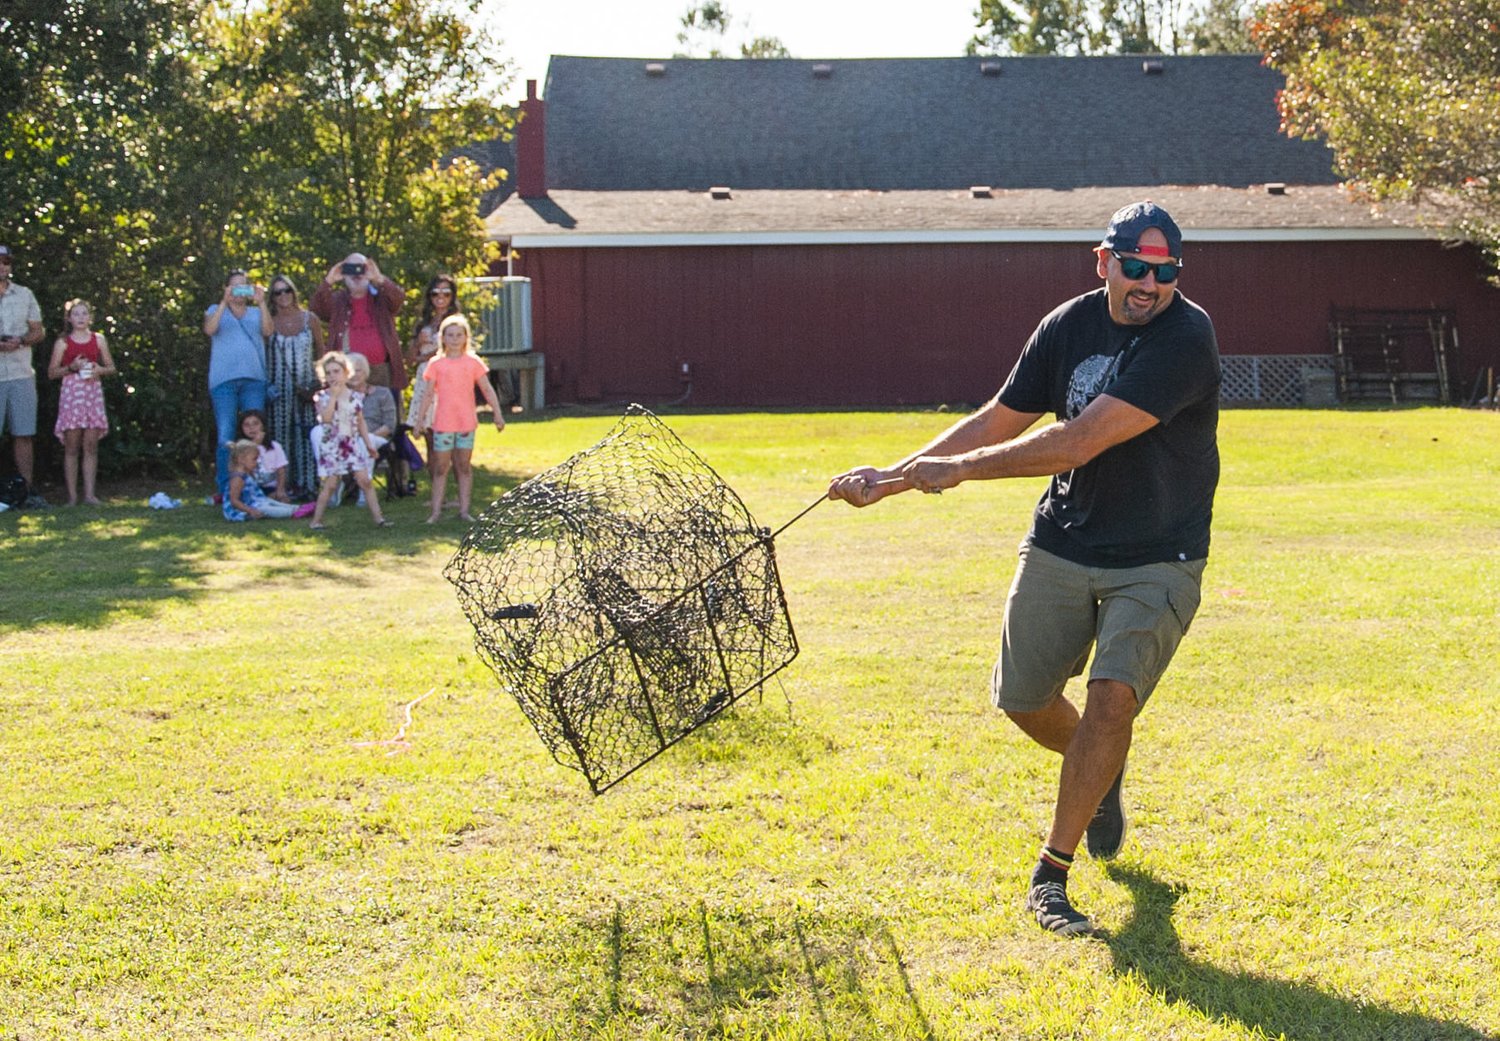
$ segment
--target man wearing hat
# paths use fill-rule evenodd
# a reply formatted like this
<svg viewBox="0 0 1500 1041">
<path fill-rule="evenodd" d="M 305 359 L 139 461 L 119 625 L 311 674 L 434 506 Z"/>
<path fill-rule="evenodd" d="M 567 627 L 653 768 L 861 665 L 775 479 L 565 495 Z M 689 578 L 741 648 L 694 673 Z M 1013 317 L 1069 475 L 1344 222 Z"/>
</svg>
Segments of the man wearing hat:
<svg viewBox="0 0 1500 1041">
<path fill-rule="evenodd" d="M 1121 785 L 1135 717 L 1159 681 L 1198 607 L 1219 465 L 1216 435 L 1220 373 L 1215 333 L 1209 316 L 1175 288 L 1182 265 L 1181 232 L 1165 209 L 1144 201 L 1117 210 L 1094 254 L 1102 287 L 1063 303 L 1040 322 L 996 397 L 919 450 L 886 468 L 858 467 L 832 480 L 828 495 L 862 507 L 907 490 L 937 492 L 973 480 L 1047 475 L 1052 478 L 1036 509 L 1006 605 L 1001 647 L 991 680 L 992 699 L 1032 740 L 1063 756 L 1054 817 L 1028 887 L 1026 907 L 1044 929 L 1066 935 L 1092 933 L 1094 923 L 1073 907 L 1065 887 L 1076 849 L 1084 841 L 1095 860 L 1116 855 L 1126 832 Z M 1082 713 L 1063 692 L 1069 678 L 1081 674 L 1093 650 Z M 1027 432 L 1047 412 L 1056 420 Z"/>
<path fill-rule="evenodd" d="M 45 337 L 39 306 L 30 289 L 10 281 L 15 259 L 10 246 L 0 243 L 0 434 L 11 433 L 16 470 L 30 488 L 33 482 L 33 443 L 37 422 L 37 390 L 31 348 Z M 29 506 L 46 506 L 45 500 L 33 492 L 25 503 Z"/>
</svg>

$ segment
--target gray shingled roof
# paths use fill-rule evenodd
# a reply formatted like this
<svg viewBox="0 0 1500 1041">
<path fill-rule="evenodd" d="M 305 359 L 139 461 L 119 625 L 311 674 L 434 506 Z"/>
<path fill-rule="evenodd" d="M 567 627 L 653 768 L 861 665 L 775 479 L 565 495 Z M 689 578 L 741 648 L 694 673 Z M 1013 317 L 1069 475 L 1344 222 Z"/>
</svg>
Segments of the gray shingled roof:
<svg viewBox="0 0 1500 1041">
<path fill-rule="evenodd" d="M 1142 56 L 798 60 L 623 59 L 552 56 L 546 83 L 548 189 L 619 190 L 703 189 L 716 184 L 741 189 L 961 189 L 978 183 L 1009 189 L 1188 184 L 1243 186 L 1273 181 L 1301 184 L 1334 184 L 1331 154 L 1323 143 L 1292 140 L 1279 133 L 1275 96 L 1284 81 L 1255 55 L 1162 57 L 1160 74 L 1144 74 Z M 998 62 L 1000 75 L 983 75 L 984 62 Z M 661 75 L 648 75 L 647 60 L 663 65 Z"/>
<path fill-rule="evenodd" d="M 527 200 L 513 195 L 486 220 L 490 237 L 513 239 L 518 245 L 561 244 L 604 236 L 729 236 L 748 242 L 771 235 L 776 241 L 792 241 L 802 233 L 894 238 L 903 242 L 958 235 L 1002 241 L 1032 238 L 1096 241 L 1113 210 L 1133 200 L 1151 198 L 1170 210 L 1189 239 L 1272 238 L 1306 234 L 1321 238 L 1408 237 L 1420 223 L 1411 207 L 1389 204 L 1378 211 L 1337 185 L 1290 185 L 1282 195 L 1269 194 L 1263 186 L 1245 187 L 1154 185 L 1057 190 L 1039 189 L 996 191 L 991 198 L 973 198 L 968 191 L 733 190 L 729 199 L 715 199 L 703 191 L 552 191 L 546 200 Z"/>
</svg>

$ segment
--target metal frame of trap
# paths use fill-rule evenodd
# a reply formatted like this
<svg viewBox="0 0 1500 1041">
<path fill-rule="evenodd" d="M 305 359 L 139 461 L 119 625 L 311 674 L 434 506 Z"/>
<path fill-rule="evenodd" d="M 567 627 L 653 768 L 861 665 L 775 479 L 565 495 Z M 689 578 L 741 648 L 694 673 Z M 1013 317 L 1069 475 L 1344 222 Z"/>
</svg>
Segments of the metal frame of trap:
<svg viewBox="0 0 1500 1041">
<path fill-rule="evenodd" d="M 647 616 L 624 628 L 612 618 L 615 636 L 547 680 L 553 719 L 558 722 L 565 741 L 574 754 L 594 796 L 601 795 L 643 767 L 747 695 L 759 689 L 796 659 L 800 650 L 780 580 L 773 540 L 818 504 L 821 498 L 774 532 L 764 526 L 751 532 L 755 540 L 689 587 L 657 605 Z M 650 670 L 632 643 L 633 634 L 650 628 L 655 621 L 694 595 L 700 597 L 706 617 L 712 618 L 713 608 L 707 591 L 712 580 L 756 549 L 765 551 L 769 590 L 774 590 L 776 607 L 786 627 L 786 655 L 781 661 L 768 669 L 763 645 L 760 678 L 735 692 L 732 673 L 717 626 L 709 625 L 723 687 L 720 694 L 708 700 L 692 726 L 673 736 L 663 730 L 651 693 Z M 594 661 L 617 652 L 621 644 L 629 655 L 658 745 L 655 751 L 612 779 L 596 778 L 581 734 L 576 729 L 559 691 L 565 687 L 568 677 L 584 670 Z M 493 620 L 517 619 L 537 616 L 534 605 L 517 605 L 490 613 Z"/>
<path fill-rule="evenodd" d="M 759 526 L 721 476 L 646 408 L 632 404 L 621 424 L 597 444 L 512 490 L 488 508 L 445 569 L 476 631 L 476 646 L 560 765 L 578 769 L 597 797 L 786 669 L 800 652 L 776 559 L 774 539 L 826 499 L 822 495 L 775 531 Z M 492 584 L 509 570 L 506 539 L 493 543 L 485 522 L 492 517 L 501 530 L 525 521 L 508 519 L 506 503 L 553 518 L 582 542 L 587 545 L 590 528 L 566 515 L 569 502 L 588 494 L 588 480 L 575 488 L 576 467 L 609 456 L 598 454 L 638 438 L 659 443 L 647 457 L 677 456 L 695 478 L 682 484 L 680 490 L 699 497 L 698 479 L 733 507 L 720 528 L 685 527 L 681 538 L 700 546 L 704 537 L 722 548 L 702 568 L 657 585 L 651 572 L 638 573 L 632 556 L 574 556 L 585 565 L 563 586 L 555 579 L 533 599 L 493 598 L 507 587 Z M 550 649 L 539 655 L 535 637 L 515 625 L 529 620 L 540 626 L 586 624 L 593 635 L 574 657 L 552 660 L 551 627 L 537 630 Z M 679 513 L 669 510 L 659 515 L 674 533 Z M 646 423 L 626 432 L 624 423 Z"/>
</svg>

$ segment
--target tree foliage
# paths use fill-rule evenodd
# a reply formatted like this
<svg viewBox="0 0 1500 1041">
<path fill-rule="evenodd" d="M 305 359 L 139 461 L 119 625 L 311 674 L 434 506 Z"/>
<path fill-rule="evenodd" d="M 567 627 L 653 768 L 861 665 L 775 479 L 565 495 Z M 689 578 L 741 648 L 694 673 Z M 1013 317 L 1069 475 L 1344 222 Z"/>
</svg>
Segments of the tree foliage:
<svg viewBox="0 0 1500 1041">
<path fill-rule="evenodd" d="M 494 44 L 478 26 L 479 0 L 269 0 L 234 3 L 190 0 L 9 0 L 0 10 L 0 90 L 10 103 L 0 115 L 0 240 L 21 252 L 15 279 L 38 293 L 50 337 L 60 332 L 63 301 L 76 295 L 91 300 L 123 373 L 105 384 L 114 432 L 101 446 L 104 467 L 203 459 L 211 431 L 206 408 L 207 347 L 200 328 L 204 307 L 218 298 L 226 269 L 246 266 L 258 280 L 288 273 L 308 291 L 332 262 L 356 247 L 376 255 L 385 270 L 410 287 L 439 269 L 478 274 L 488 265 L 479 198 L 495 182 L 454 151 L 508 130 L 509 121 L 493 102 Z M 51 339 L 35 353 L 42 369 Z M 42 393 L 45 410 L 57 397 Z"/>
<path fill-rule="evenodd" d="M 449 6 L 428 0 L 394 0 L 376 5 L 335 0 L 270 0 L 242 14 L 226 11 L 216 21 L 212 66 L 205 70 L 220 115 L 250 123 L 242 132 L 249 147 L 224 238 L 227 253 L 310 279 L 323 275 L 329 261 L 356 248 L 377 255 L 386 271 L 407 284 L 422 281 L 439 265 L 473 273 L 486 265 L 477 196 L 493 185 L 479 180 L 473 162 L 443 158 L 500 130 L 493 98 L 478 90 L 492 61 L 492 40 L 476 27 L 478 0 Z"/>
<path fill-rule="evenodd" d="M 1500 0 L 1425 0 L 1420 5 L 1388 0 L 1330 2 L 1278 2 L 1267 4 L 1252 27 L 1254 39 L 1266 52 L 1268 62 L 1288 78 L 1280 101 L 1285 132 L 1299 137 L 1325 137 L 1334 152 L 1339 173 L 1375 198 L 1428 202 L 1435 220 L 1460 236 L 1480 243 L 1500 270 Z"/>
<path fill-rule="evenodd" d="M 685 48 L 677 57 L 696 57 L 701 47 L 706 52 L 706 57 L 715 59 L 730 57 L 726 50 L 730 31 L 736 20 L 721 0 L 704 0 L 686 10 L 680 19 L 680 28 L 676 37 L 679 45 Z M 785 45 L 777 36 L 754 36 L 738 45 L 739 58 L 789 58 L 793 56 Z"/>
<path fill-rule="evenodd" d="M 1251 53 L 1258 49 L 1250 36 L 1251 3 L 1246 0 L 1206 0 L 1186 22 L 1185 33 L 1192 53 Z"/>
<path fill-rule="evenodd" d="M 50 337 L 35 349 L 36 368 L 43 372 L 68 297 L 89 299 L 125 377 L 105 382 L 114 433 L 104 444 L 105 462 L 155 457 L 190 458 L 197 453 L 201 423 L 172 421 L 203 397 L 198 343 L 189 341 L 191 301 L 198 295 L 190 273 L 195 256 L 194 230 L 203 224 L 198 177 L 173 131 L 190 122 L 193 75 L 181 56 L 194 45 L 199 6 L 180 0 L 96 0 L 90 3 L 19 0 L 0 15 L 1 89 L 12 101 L 0 119 L 0 235 L 19 254 L 15 278 L 36 292 Z M 41 432 L 50 432 L 55 395 L 42 394 Z M 42 436 L 37 446 L 45 452 L 52 439 Z"/>
<path fill-rule="evenodd" d="M 1095 55 L 1110 54 L 1243 52 L 1251 49 L 1245 26 L 1248 3 L 1242 0 L 1083 0 L 981 0 L 976 13 L 980 32 L 968 43 L 968 53 L 1004 53 L 1022 55 Z"/>
</svg>

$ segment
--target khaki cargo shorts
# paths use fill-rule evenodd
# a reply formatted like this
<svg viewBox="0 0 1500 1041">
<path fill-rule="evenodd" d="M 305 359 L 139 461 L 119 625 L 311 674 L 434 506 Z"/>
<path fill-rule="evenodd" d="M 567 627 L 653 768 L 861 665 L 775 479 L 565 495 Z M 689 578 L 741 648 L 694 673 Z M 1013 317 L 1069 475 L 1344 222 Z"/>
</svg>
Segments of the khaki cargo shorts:
<svg viewBox="0 0 1500 1041">
<path fill-rule="evenodd" d="M 1092 648 L 1094 655 L 1088 678 L 1113 680 L 1130 685 L 1142 707 L 1170 662 L 1199 605 L 1205 560 L 1160 563 L 1128 568 L 1090 568 L 1070 562 L 1027 543 L 1021 546 L 1019 565 L 1007 599 L 1001 650 L 990 680 L 994 706 L 1014 713 L 1042 710 L 1060 695 L 1070 677 L 1081 675 Z"/>
<path fill-rule="evenodd" d="M 33 437 L 37 431 L 38 394 L 34 375 L 0 382 L 0 434 L 7 432 L 16 437 Z"/>
</svg>

